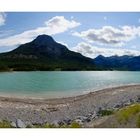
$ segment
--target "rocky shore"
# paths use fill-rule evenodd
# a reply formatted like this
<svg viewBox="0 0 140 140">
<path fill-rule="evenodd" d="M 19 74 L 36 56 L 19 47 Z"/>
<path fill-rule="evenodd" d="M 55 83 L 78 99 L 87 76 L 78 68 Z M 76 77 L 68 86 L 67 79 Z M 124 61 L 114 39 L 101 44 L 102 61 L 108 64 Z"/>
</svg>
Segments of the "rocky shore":
<svg viewBox="0 0 140 140">
<path fill-rule="evenodd" d="M 128 105 L 135 103 L 140 103 L 140 85 L 129 85 L 125 86 L 115 87 L 92 92 L 88 94 L 79 96 L 66 98 L 56 99 L 36 99 L 16 98 L 4 97 L 0 97 L 0 120 L 6 120 L 10 122 L 13 127 L 23 128 L 28 126 L 37 125 L 41 125 L 47 123 L 52 124 L 56 126 L 63 125 L 69 125 L 73 122 L 76 122 L 82 126 L 83 126 L 87 123 L 102 116 L 103 112 L 108 113 L 112 110 L 116 110 Z"/>
</svg>

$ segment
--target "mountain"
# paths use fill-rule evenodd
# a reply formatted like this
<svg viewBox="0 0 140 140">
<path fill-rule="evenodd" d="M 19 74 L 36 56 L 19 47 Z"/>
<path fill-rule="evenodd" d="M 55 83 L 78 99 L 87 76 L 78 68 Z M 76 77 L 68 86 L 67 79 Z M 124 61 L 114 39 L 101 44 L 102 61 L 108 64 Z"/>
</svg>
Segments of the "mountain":
<svg viewBox="0 0 140 140">
<path fill-rule="evenodd" d="M 89 58 L 84 56 L 79 53 L 74 52 L 70 50 L 65 46 L 61 44 L 56 42 L 51 36 L 45 35 L 39 35 L 37 38 L 30 42 L 25 44 L 20 45 L 19 47 L 9 52 L 3 53 L 0 54 L 0 71 L 28 71 L 43 70 L 47 71 L 52 70 L 122 70 L 139 71 L 140 69 L 140 56 L 130 56 L 126 55 L 122 56 L 117 56 L 105 57 L 101 55 L 100 55 L 94 59 Z"/>
<path fill-rule="evenodd" d="M 93 60 L 95 65 L 97 65 L 95 66 L 102 70 L 126 70 L 135 71 L 139 71 L 140 69 L 140 56 L 130 56 L 126 55 L 122 56 L 117 56 L 105 57 L 101 55 L 100 55 Z"/>
<path fill-rule="evenodd" d="M 5 53 L 1 53 L 0 56 L 0 69 L 1 71 L 6 70 L 20 71 L 35 70 L 94 70 L 95 68 L 93 60 L 78 53 L 71 51 L 65 46 L 61 44 L 56 42 L 51 36 L 45 35 L 39 35 L 37 38 L 30 42 L 25 44 L 20 45 L 19 47 L 12 51 Z"/>
</svg>

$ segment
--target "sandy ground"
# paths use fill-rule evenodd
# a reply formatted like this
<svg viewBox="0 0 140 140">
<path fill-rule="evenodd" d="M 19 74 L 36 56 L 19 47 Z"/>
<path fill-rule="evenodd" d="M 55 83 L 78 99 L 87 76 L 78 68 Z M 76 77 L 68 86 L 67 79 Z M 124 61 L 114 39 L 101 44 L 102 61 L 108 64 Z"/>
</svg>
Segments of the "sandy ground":
<svg viewBox="0 0 140 140">
<path fill-rule="evenodd" d="M 110 109 L 115 108 L 116 105 L 124 104 L 126 103 L 135 101 L 140 98 L 140 85 L 129 85 L 125 86 L 109 88 L 97 91 L 84 95 L 74 97 L 53 99 L 36 99 L 18 98 L 4 97 L 0 97 L 0 119 L 3 120 L 15 121 L 16 119 L 20 119 L 24 121 L 25 122 L 29 122 L 33 124 L 49 122 L 50 123 L 57 120 L 72 119 L 72 120 L 76 118 L 78 116 L 85 116 L 89 114 L 99 110 L 99 108 L 106 109 Z"/>
</svg>

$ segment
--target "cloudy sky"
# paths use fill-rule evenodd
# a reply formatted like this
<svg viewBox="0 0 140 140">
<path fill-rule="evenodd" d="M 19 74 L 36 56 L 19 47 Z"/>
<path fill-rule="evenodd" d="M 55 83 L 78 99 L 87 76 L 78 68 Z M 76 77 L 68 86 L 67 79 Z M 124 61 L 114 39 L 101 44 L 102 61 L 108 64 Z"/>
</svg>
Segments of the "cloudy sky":
<svg viewBox="0 0 140 140">
<path fill-rule="evenodd" d="M 56 41 L 61 43 L 67 46 L 71 50 L 82 53 L 84 55 L 93 58 L 99 55 L 109 56 L 116 55 L 140 55 L 140 13 L 109 13 L 95 12 L 91 13 L 87 12 L 83 13 L 82 12 L 78 13 L 70 12 L 69 13 L 63 12 L 61 13 L 57 12 L 49 13 L 51 12 L 38 13 L 32 12 L 34 13 L 28 12 L 4 12 L 0 14 L 0 52 L 5 52 L 14 49 L 19 46 L 19 45 L 30 41 L 37 37 L 38 35 L 45 34 L 51 35 Z"/>
</svg>

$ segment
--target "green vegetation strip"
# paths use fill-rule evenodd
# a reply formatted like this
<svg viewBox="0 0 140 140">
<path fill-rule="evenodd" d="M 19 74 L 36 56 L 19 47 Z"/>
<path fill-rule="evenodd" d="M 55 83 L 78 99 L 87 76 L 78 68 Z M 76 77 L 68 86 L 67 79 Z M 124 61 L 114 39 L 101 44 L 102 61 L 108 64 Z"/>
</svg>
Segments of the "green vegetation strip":
<svg viewBox="0 0 140 140">
<path fill-rule="evenodd" d="M 82 127 L 79 123 L 75 122 L 73 122 L 69 125 L 64 125 L 56 126 L 53 124 L 45 123 L 47 124 L 39 125 L 31 125 L 33 126 L 28 125 L 26 128 L 81 128 Z M 0 122 L 0 128 L 14 128 L 14 127 L 10 125 L 12 124 L 8 121 L 4 120 Z"/>
<path fill-rule="evenodd" d="M 129 119 L 133 117 L 139 113 L 140 113 L 140 104 L 135 104 L 130 106 L 129 106 L 122 109 L 117 112 L 116 111 L 116 116 L 118 120 L 119 123 L 126 123 L 130 120 Z M 140 127 L 140 115 L 137 122 L 137 124 L 138 122 Z"/>
<path fill-rule="evenodd" d="M 112 115 L 117 119 L 118 123 L 122 124 L 126 124 L 130 122 L 132 122 L 132 120 L 134 120 L 135 126 L 139 128 L 140 128 L 140 104 L 135 104 L 128 106 L 121 109 L 117 111 L 109 110 L 100 110 L 99 113 L 100 116 L 106 116 L 114 114 Z M 81 127 L 83 126 L 78 123 L 74 121 L 69 125 L 67 125 L 65 124 L 57 126 L 53 124 L 46 123 L 44 124 L 27 126 L 27 128 L 83 128 Z M 10 122 L 5 120 L 1 121 L 0 122 L 0 128 L 15 128 L 13 127 L 12 127 Z"/>
<path fill-rule="evenodd" d="M 112 110 L 100 110 L 98 113 L 102 116 L 106 116 L 111 115 L 115 112 Z"/>
<path fill-rule="evenodd" d="M 0 122 L 0 128 L 13 128 L 10 123 L 11 122 L 9 122 L 5 120 L 1 121 Z"/>
<path fill-rule="evenodd" d="M 64 125 L 56 126 L 53 124 L 48 124 L 48 123 L 41 125 L 34 125 L 33 128 L 81 128 L 82 127 L 79 123 L 75 122 L 73 122 L 69 125 Z M 29 126 L 28 128 L 30 128 Z"/>
</svg>

